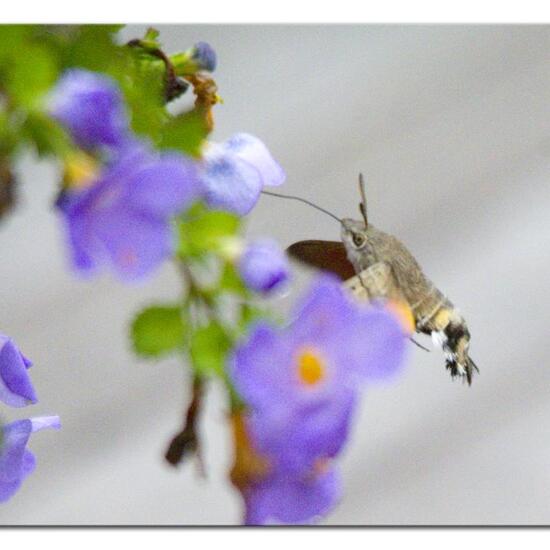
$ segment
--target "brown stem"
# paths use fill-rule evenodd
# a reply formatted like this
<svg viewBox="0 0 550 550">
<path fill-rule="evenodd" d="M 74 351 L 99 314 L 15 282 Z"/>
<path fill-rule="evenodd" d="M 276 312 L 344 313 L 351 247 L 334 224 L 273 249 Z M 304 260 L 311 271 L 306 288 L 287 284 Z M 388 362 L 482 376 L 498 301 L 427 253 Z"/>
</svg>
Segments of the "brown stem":
<svg viewBox="0 0 550 550">
<path fill-rule="evenodd" d="M 159 48 L 151 48 L 144 45 L 141 39 L 133 39 L 128 42 L 126 46 L 133 47 L 141 47 L 149 54 L 162 60 L 165 66 L 165 101 L 169 102 L 178 97 L 187 90 L 188 84 L 182 79 L 177 76 L 175 69 L 169 57 Z"/>
<path fill-rule="evenodd" d="M 209 75 L 202 73 L 198 73 L 190 75 L 186 75 L 186 79 L 193 85 L 193 91 L 196 96 L 195 105 L 196 110 L 203 113 L 206 123 L 208 131 L 211 132 L 214 124 L 213 120 L 212 107 L 220 101 L 219 97 L 217 94 L 217 86 L 214 80 Z"/>
<path fill-rule="evenodd" d="M 15 179 L 6 159 L 0 159 L 0 219 L 11 210 L 15 202 Z"/>
<path fill-rule="evenodd" d="M 186 454 L 193 453 L 197 455 L 202 472 L 203 471 L 199 445 L 199 440 L 197 432 L 197 422 L 202 400 L 203 390 L 203 380 L 199 376 L 195 376 L 193 381 L 192 398 L 185 415 L 185 419 L 183 428 L 172 440 L 165 454 L 166 461 L 173 466 L 177 466 L 182 461 Z"/>
</svg>

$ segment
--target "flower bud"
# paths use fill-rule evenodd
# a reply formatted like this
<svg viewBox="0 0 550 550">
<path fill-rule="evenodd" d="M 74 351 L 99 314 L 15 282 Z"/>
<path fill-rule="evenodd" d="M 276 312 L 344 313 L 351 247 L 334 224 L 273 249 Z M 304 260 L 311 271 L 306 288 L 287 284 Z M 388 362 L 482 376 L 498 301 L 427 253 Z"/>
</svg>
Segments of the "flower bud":
<svg viewBox="0 0 550 550">
<path fill-rule="evenodd" d="M 195 63 L 198 69 L 212 72 L 216 69 L 217 58 L 215 50 L 206 42 L 197 42 L 190 51 L 191 53 L 191 58 Z"/>
<path fill-rule="evenodd" d="M 254 291 L 267 293 L 279 287 L 287 281 L 289 277 L 289 265 L 286 257 L 281 249 L 276 242 L 268 239 L 262 239 L 250 244 L 241 257 L 238 264 L 238 268 L 242 278 L 247 287 Z"/>
<path fill-rule="evenodd" d="M 216 69 L 217 59 L 215 50 L 206 42 L 198 42 L 191 48 L 182 53 L 175 54 L 170 57 L 172 63 L 178 75 L 190 75 L 200 71 L 205 71 L 212 72 Z"/>
</svg>

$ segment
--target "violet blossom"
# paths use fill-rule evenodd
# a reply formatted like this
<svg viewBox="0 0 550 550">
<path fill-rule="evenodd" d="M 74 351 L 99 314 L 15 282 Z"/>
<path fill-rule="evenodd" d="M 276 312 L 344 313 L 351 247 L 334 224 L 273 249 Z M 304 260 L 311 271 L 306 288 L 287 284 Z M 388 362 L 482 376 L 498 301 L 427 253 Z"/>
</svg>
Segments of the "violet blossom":
<svg viewBox="0 0 550 550">
<path fill-rule="evenodd" d="M 4 502 L 11 498 L 18 490 L 26 477 L 33 472 L 36 466 L 36 460 L 34 456 L 26 447 L 32 433 L 45 429 L 59 429 L 61 424 L 58 416 L 47 416 L 15 421 L 0 428 L 2 435 L 0 442 L 0 502 Z"/>
<path fill-rule="evenodd" d="M 279 246 L 274 240 L 268 239 L 260 239 L 250 243 L 244 251 L 238 262 L 238 266 L 239 272 L 246 286 L 252 290 L 259 292 L 268 293 L 279 288 L 288 281 L 290 274 L 290 269 L 287 257 Z"/>
<path fill-rule="evenodd" d="M 58 204 L 64 216 L 72 255 L 73 266 L 81 273 L 91 273 L 104 263 L 109 263 L 122 280 L 140 279 L 148 275 L 173 253 L 175 245 L 175 237 L 170 218 L 183 211 L 201 196 L 202 189 L 194 161 L 176 153 L 159 154 L 136 142 L 129 146 L 83 190 L 68 190 Z"/>
<path fill-rule="evenodd" d="M 76 143 L 85 148 L 95 148 L 100 146 L 119 147 L 130 138 L 128 119 L 124 106 L 122 95 L 116 82 L 108 76 L 81 69 L 70 69 L 63 74 L 53 89 L 49 98 L 48 109 L 52 117 L 65 126 L 72 136 Z"/>
<path fill-rule="evenodd" d="M 328 465 L 333 472 L 332 461 L 341 451 L 348 437 L 357 399 L 358 388 L 366 381 L 391 377 L 403 362 L 406 338 L 395 314 L 383 308 L 353 303 L 334 277 L 326 275 L 319 279 L 296 311 L 290 324 L 282 329 L 276 329 L 264 323 L 257 324 L 246 341 L 237 348 L 231 367 L 231 378 L 239 394 L 249 406 L 246 428 L 256 451 L 270 462 L 270 473 L 244 491 L 249 517 L 264 516 L 263 512 L 251 508 L 257 506 L 269 510 L 273 520 L 285 522 L 302 522 L 306 520 L 297 503 L 294 514 L 285 515 L 281 507 L 271 507 L 265 501 L 276 497 L 280 501 L 292 500 L 298 492 L 307 504 L 310 495 L 321 489 L 317 484 L 319 464 Z M 336 497 L 327 498 L 324 504 L 327 512 Z M 337 495 L 336 481 L 331 481 L 331 495 Z"/>
<path fill-rule="evenodd" d="M 244 215 L 250 212 L 258 200 L 262 189 L 266 186 L 280 186 L 284 181 L 286 176 L 281 166 L 276 162 L 263 142 L 252 135 L 240 133 L 220 144 L 212 143 L 205 149 L 201 177 L 205 186 L 205 200 L 210 207 L 226 210 L 240 215 Z"/>
<path fill-rule="evenodd" d="M 32 366 L 32 362 L 24 356 L 10 337 L 0 333 L 0 401 L 12 407 L 23 407 L 37 402 L 37 397 L 28 373 L 28 369 Z"/>
</svg>

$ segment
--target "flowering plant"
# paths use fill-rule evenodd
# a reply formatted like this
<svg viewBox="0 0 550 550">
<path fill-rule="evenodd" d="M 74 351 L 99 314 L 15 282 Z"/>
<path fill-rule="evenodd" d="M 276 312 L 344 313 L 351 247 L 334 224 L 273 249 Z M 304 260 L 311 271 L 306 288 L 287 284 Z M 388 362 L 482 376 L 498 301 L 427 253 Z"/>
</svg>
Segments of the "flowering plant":
<svg viewBox="0 0 550 550">
<path fill-rule="evenodd" d="M 354 415 L 362 387 L 396 373 L 403 362 L 406 332 L 393 310 L 382 304 L 356 303 L 332 276 L 320 275 L 288 320 L 276 322 L 262 298 L 276 294 L 291 282 L 291 268 L 283 251 L 272 237 L 249 241 L 244 234 L 244 217 L 252 212 L 264 188 L 283 185 L 286 173 L 260 138 L 240 131 L 219 144 L 208 139 L 214 125 L 213 109 L 220 101 L 212 72 L 217 68 L 216 52 L 204 41 L 170 56 L 163 51 L 157 30 L 149 29 L 143 38 L 119 45 L 116 26 L 45 27 L 39 26 L 0 26 L 0 214 L 6 214 L 16 203 L 14 163 L 20 151 L 31 148 L 57 162 L 61 176 L 55 208 L 65 237 L 68 264 L 75 275 L 90 278 L 106 268 L 123 283 L 134 284 L 151 277 L 164 262 L 172 260 L 182 278 L 183 292 L 169 303 L 153 303 L 135 315 L 129 330 L 134 351 L 140 356 L 155 359 L 171 354 L 181 355 L 192 380 L 193 393 L 182 428 L 169 443 L 165 459 L 174 466 L 193 455 L 200 457 L 200 441 L 197 428 L 207 381 L 219 384 L 225 389 L 235 456 L 229 478 L 243 496 L 245 524 L 310 523 L 329 513 L 342 495 L 337 459 L 352 432 Z M 34 456 L 26 448 L 31 433 L 46 428 L 60 428 L 58 416 L 16 420 L 0 427 L 0 501 L 11 499 L 35 466 Z M 15 409 L 38 401 L 28 373 L 31 363 L 8 336 L 0 335 L 0 402 Z M 189 91 L 195 95 L 194 107 L 176 114 L 166 106 Z M 22 62 L 17 51 L 33 51 L 32 63 Z"/>
</svg>

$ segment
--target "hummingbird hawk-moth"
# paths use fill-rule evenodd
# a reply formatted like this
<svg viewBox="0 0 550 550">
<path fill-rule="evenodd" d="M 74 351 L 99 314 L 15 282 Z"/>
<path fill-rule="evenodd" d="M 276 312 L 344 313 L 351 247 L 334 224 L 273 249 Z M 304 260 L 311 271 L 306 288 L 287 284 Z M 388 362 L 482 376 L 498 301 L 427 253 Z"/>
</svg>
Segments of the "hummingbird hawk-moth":
<svg viewBox="0 0 550 550">
<path fill-rule="evenodd" d="M 329 271 L 339 276 L 350 291 L 359 297 L 370 300 L 388 298 L 405 301 L 412 313 L 416 331 L 431 336 L 433 341 L 443 349 L 447 367 L 453 377 L 462 376 L 471 385 L 473 372 L 479 370 L 469 355 L 470 334 L 465 321 L 450 300 L 426 277 L 417 261 L 404 245 L 395 237 L 376 228 L 368 221 L 364 183 L 360 174 L 361 202 L 359 207 L 363 220 L 341 219 L 316 205 L 298 197 L 286 196 L 309 204 L 338 220 L 341 226 L 341 241 L 306 240 L 292 244 L 287 250 L 290 256 L 308 265 Z"/>
</svg>

